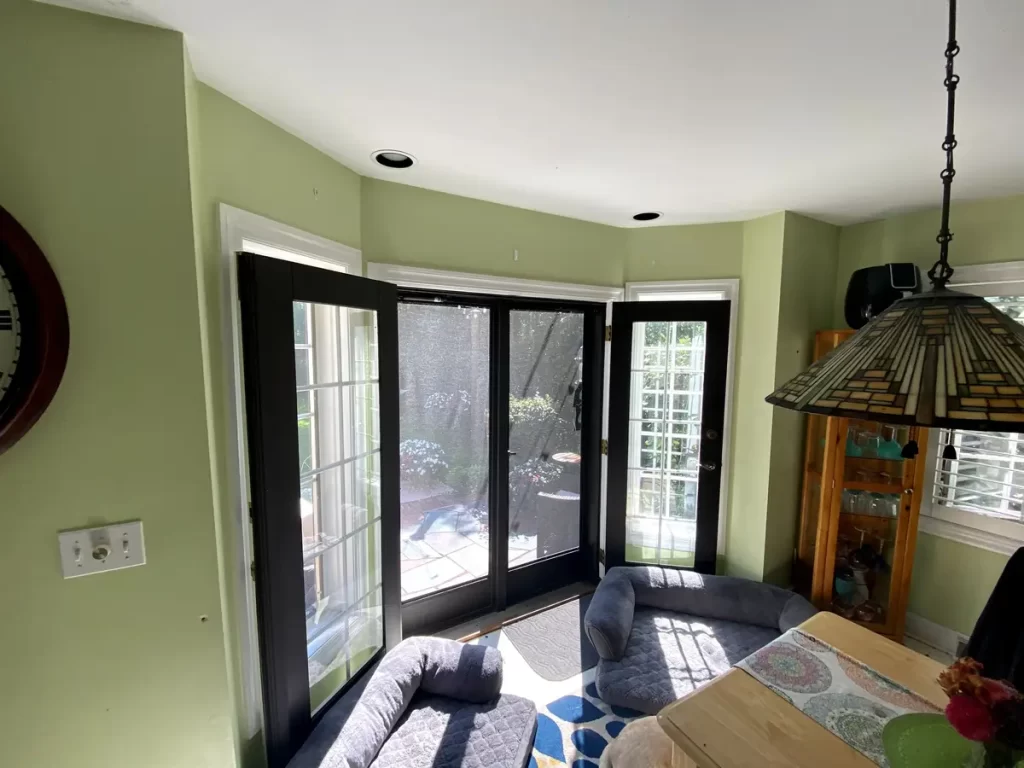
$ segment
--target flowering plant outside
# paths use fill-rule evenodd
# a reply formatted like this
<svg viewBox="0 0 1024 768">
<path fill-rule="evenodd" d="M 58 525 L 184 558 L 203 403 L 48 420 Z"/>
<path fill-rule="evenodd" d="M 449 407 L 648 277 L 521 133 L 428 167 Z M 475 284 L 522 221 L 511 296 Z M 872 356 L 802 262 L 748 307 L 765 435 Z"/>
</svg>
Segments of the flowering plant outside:
<svg viewBox="0 0 1024 768">
<path fill-rule="evenodd" d="M 400 464 L 402 479 L 416 485 L 427 485 L 442 478 L 449 468 L 443 448 L 435 442 L 419 439 L 409 439 L 401 442 L 400 447 Z"/>
<path fill-rule="evenodd" d="M 1009 683 L 982 676 L 983 665 L 970 657 L 957 660 L 939 675 L 939 684 L 950 698 L 945 711 L 946 719 L 961 736 L 984 745 L 984 765 L 990 767 L 1017 765 L 1024 749 L 1024 697 Z"/>
<path fill-rule="evenodd" d="M 532 458 L 510 467 L 509 473 L 510 480 L 520 485 L 546 485 L 558 478 L 562 471 L 561 465 L 539 458 Z"/>
</svg>

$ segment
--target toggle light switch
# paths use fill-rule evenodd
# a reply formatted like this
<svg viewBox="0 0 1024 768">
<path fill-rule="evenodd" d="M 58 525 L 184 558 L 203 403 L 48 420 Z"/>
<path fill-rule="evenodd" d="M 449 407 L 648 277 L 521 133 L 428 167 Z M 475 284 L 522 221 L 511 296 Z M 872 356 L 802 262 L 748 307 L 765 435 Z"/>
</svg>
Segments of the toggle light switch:
<svg viewBox="0 0 1024 768">
<path fill-rule="evenodd" d="M 146 562 L 142 524 L 141 520 L 105 526 L 60 532 L 58 536 L 61 561 L 64 579 L 139 566 Z"/>
</svg>

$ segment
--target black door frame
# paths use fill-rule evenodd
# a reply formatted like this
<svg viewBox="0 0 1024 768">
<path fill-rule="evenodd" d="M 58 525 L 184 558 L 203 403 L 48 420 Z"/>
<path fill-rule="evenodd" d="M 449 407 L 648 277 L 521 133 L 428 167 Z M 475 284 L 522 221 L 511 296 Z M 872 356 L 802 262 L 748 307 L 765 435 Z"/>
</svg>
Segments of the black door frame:
<svg viewBox="0 0 1024 768">
<path fill-rule="evenodd" d="M 485 307 L 490 310 L 491 353 L 490 366 L 490 447 L 489 452 L 490 564 L 489 577 L 415 598 L 402 605 L 403 626 L 408 634 L 432 633 L 484 613 L 503 610 L 506 606 L 579 580 L 597 581 L 600 515 L 602 401 L 604 378 L 604 333 L 606 304 L 593 302 L 402 288 L 398 289 L 399 302 Z M 509 433 L 508 426 L 510 315 L 512 310 L 583 312 L 584 319 L 583 421 L 581 431 L 581 516 L 580 547 L 573 552 L 557 554 L 508 571 L 508 509 Z M 494 482 L 494 478 L 505 478 L 505 482 Z"/>
<path fill-rule="evenodd" d="M 399 525 L 399 461 L 397 301 L 395 285 L 249 253 L 238 253 L 247 436 L 257 620 L 261 657 L 264 733 L 269 768 L 284 766 L 306 739 L 319 717 L 387 651 L 401 640 L 401 603 Z M 384 647 L 312 715 L 311 711 L 305 626 L 301 520 L 299 514 L 300 483 L 298 470 L 299 440 L 295 397 L 296 389 L 292 302 L 303 301 L 377 311 L 381 454 L 380 458 L 381 564 Z"/>
<path fill-rule="evenodd" d="M 607 568 L 626 564 L 626 514 L 629 434 L 629 403 L 631 383 L 633 324 L 637 322 L 677 321 L 706 321 L 706 345 L 699 462 L 702 491 L 698 491 L 694 571 L 713 575 L 716 571 L 721 485 L 727 479 L 722 476 L 726 384 L 728 379 L 728 356 L 731 301 L 726 300 L 707 301 L 617 302 L 613 304 L 611 364 L 609 390 L 606 549 Z"/>
</svg>

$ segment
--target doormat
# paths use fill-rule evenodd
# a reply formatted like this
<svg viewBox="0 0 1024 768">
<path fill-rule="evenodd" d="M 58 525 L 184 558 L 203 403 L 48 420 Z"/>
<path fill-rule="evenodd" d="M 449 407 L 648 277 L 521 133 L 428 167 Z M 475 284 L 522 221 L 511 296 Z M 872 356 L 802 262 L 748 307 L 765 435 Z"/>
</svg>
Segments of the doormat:
<svg viewBox="0 0 1024 768">
<path fill-rule="evenodd" d="M 566 680 L 596 666 L 600 657 L 584 632 L 584 616 L 592 598 L 592 594 L 572 600 L 503 626 L 501 631 L 513 644 L 529 665 L 540 677 L 553 682 Z"/>
</svg>

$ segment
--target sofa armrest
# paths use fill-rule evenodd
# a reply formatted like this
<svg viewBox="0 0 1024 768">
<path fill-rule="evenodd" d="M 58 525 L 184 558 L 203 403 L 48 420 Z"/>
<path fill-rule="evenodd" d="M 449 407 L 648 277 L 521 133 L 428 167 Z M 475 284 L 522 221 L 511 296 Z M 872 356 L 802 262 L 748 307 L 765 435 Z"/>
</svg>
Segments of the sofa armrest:
<svg viewBox="0 0 1024 768">
<path fill-rule="evenodd" d="M 802 623 L 813 616 L 819 611 L 807 600 L 802 596 L 794 593 L 786 603 L 780 615 L 779 622 L 779 632 L 784 633 Z"/>
<path fill-rule="evenodd" d="M 617 567 L 609 570 L 595 592 L 584 618 L 584 627 L 588 637 L 602 659 L 611 660 L 619 660 L 623 656 L 632 627 L 635 600 L 634 591 L 628 568 Z"/>
</svg>

